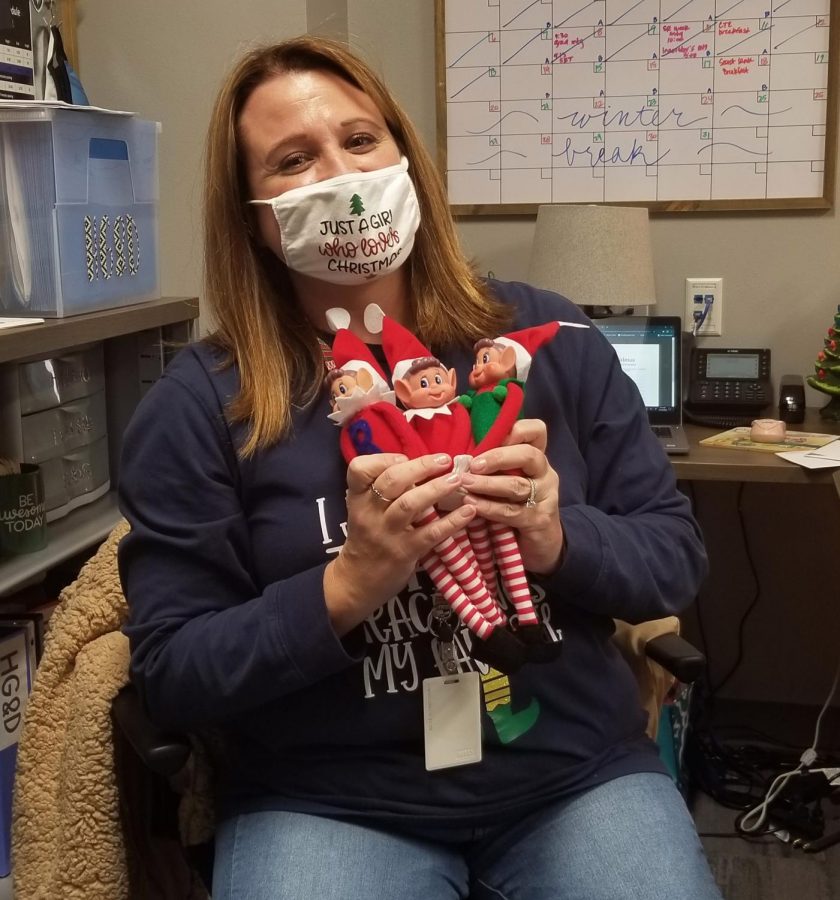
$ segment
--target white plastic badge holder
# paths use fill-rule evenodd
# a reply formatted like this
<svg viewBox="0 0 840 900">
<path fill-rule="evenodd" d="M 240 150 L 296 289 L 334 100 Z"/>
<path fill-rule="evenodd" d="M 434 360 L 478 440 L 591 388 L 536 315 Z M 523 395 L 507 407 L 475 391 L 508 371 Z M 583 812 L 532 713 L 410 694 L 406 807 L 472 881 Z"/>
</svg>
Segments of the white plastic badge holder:
<svg viewBox="0 0 840 900">
<path fill-rule="evenodd" d="M 480 688 L 478 672 L 424 679 L 423 684 L 425 750 L 425 767 L 429 771 L 480 762 L 482 757 L 481 735 Z"/>
</svg>

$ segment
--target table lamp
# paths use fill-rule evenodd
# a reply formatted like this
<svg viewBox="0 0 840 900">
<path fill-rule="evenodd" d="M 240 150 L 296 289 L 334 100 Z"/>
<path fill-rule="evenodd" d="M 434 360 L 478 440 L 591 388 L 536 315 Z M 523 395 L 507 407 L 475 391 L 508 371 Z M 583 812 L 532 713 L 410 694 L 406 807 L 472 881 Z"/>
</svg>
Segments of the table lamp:
<svg viewBox="0 0 840 900">
<path fill-rule="evenodd" d="M 625 307 L 651 306 L 656 304 L 655 284 L 648 213 L 646 208 L 597 205 L 539 205 L 528 279 L 533 286 L 556 291 L 584 308 L 589 316 L 611 315 L 613 306 L 623 313 Z"/>
</svg>

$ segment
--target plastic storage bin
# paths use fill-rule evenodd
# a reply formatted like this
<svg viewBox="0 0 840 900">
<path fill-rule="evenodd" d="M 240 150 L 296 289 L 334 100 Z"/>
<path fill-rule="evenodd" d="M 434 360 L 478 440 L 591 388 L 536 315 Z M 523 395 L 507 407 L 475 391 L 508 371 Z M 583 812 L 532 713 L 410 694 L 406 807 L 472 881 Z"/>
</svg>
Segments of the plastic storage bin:
<svg viewBox="0 0 840 900">
<path fill-rule="evenodd" d="M 92 443 L 107 434 L 105 392 L 100 391 L 88 397 L 83 397 L 54 408 L 23 416 L 21 422 L 23 452 L 22 457 L 25 462 L 40 463 L 50 458 L 76 449 L 81 446 Z"/>
<path fill-rule="evenodd" d="M 0 368 L 0 454 L 22 462 L 39 464 L 42 471 L 47 522 L 65 515 L 76 507 L 94 501 L 110 488 L 109 456 L 103 344 L 95 343 L 52 357 L 23 361 L 16 365 Z"/>
<path fill-rule="evenodd" d="M 158 218 L 157 123 L 130 116 L 77 107 L 64 109 L 33 106 L 32 110 L 0 106 L 0 315 L 58 317 L 138 302 L 158 295 Z"/>
<path fill-rule="evenodd" d="M 65 515 L 77 507 L 92 502 L 110 489 L 108 446 L 107 435 L 93 443 L 45 461 L 40 464 L 44 484 L 46 519 L 50 522 Z"/>
<path fill-rule="evenodd" d="M 102 344 L 98 343 L 81 349 L 66 352 L 58 356 L 23 363 L 18 366 L 18 392 L 21 415 L 26 415 L 72 401 L 105 390 L 104 356 Z"/>
</svg>

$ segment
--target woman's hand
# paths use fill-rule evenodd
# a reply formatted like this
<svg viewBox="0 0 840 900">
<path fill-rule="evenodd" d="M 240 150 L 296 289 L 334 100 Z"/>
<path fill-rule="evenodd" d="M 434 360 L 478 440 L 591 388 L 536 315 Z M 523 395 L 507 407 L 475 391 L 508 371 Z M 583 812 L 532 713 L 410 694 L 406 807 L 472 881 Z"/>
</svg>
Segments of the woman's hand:
<svg viewBox="0 0 840 900">
<path fill-rule="evenodd" d="M 461 487 L 461 476 L 451 473 L 452 461 L 446 454 L 428 455 L 411 460 L 400 454 L 383 453 L 359 456 L 349 464 L 347 478 L 347 537 L 336 559 L 326 567 L 324 578 L 325 599 L 333 626 L 339 637 L 345 634 L 407 585 L 420 558 L 440 542 L 463 528 L 475 516 L 475 507 L 467 503 L 425 525 L 415 525 L 431 508 Z"/>
<path fill-rule="evenodd" d="M 469 472 L 463 476 L 462 483 L 467 492 L 465 502 L 476 508 L 477 515 L 491 521 L 508 524 L 518 532 L 520 550 L 525 568 L 537 574 L 550 574 L 563 559 L 564 535 L 559 513 L 559 477 L 546 458 L 547 433 L 545 423 L 536 419 L 523 419 L 516 422 L 503 446 L 483 453 L 472 461 Z"/>
</svg>

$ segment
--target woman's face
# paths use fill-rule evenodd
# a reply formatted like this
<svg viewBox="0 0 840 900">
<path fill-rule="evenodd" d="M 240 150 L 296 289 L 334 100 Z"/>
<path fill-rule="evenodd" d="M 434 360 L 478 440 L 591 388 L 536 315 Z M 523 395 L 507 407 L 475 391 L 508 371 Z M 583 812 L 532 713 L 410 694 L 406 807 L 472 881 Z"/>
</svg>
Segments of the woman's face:
<svg viewBox="0 0 840 900">
<path fill-rule="evenodd" d="M 239 122 L 242 155 L 251 199 L 270 199 L 292 189 L 344 174 L 367 172 L 399 164 L 401 153 L 381 114 L 370 97 L 334 74 L 323 71 L 306 71 L 277 75 L 265 81 L 252 92 L 242 110 Z M 271 206 L 259 205 L 255 208 L 259 235 L 263 243 L 282 258 L 279 230 Z"/>
</svg>

